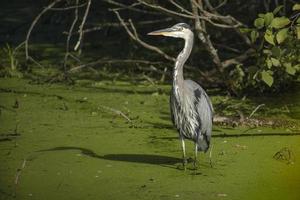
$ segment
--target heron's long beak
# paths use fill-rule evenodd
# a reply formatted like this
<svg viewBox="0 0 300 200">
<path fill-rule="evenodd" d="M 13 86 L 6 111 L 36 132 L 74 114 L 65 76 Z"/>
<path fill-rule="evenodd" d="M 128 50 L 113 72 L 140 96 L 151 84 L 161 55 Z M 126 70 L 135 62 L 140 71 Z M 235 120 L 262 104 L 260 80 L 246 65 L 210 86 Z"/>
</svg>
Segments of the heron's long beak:
<svg viewBox="0 0 300 200">
<path fill-rule="evenodd" d="M 165 28 L 167 29 L 162 29 L 151 32 L 146 35 L 157 35 L 170 36 L 170 34 L 175 30 L 173 30 L 170 28 Z"/>
</svg>

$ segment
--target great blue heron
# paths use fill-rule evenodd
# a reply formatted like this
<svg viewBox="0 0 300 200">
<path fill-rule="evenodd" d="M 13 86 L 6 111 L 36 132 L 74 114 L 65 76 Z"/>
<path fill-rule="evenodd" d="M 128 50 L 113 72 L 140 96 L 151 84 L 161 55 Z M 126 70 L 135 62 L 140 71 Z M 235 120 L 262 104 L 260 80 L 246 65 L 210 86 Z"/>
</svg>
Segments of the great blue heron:
<svg viewBox="0 0 300 200">
<path fill-rule="evenodd" d="M 148 35 L 160 35 L 170 37 L 181 38 L 185 40 L 185 44 L 183 49 L 177 57 L 173 74 L 173 82 L 170 100 L 170 105 L 173 124 L 175 125 L 179 133 L 179 137 L 181 141 L 183 156 L 183 163 L 185 170 L 187 162 L 184 139 L 189 139 L 195 142 L 195 157 L 194 164 L 196 168 L 198 150 L 206 152 L 209 148 L 211 136 L 212 128 L 213 108 L 210 99 L 202 87 L 197 83 L 191 80 L 184 80 L 183 73 L 183 67 L 191 52 L 193 45 L 194 35 L 189 26 L 184 23 L 180 23 L 168 28 L 159 30 L 148 33 Z"/>
</svg>

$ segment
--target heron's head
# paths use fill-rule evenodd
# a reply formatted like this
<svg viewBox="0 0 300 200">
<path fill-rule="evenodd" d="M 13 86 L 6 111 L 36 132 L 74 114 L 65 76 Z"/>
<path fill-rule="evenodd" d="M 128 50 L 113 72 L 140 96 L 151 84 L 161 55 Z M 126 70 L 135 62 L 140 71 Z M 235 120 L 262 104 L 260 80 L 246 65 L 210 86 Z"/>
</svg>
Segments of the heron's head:
<svg viewBox="0 0 300 200">
<path fill-rule="evenodd" d="M 189 37 L 192 33 L 191 29 L 189 25 L 185 23 L 179 23 L 169 28 L 162 29 L 148 33 L 148 35 L 160 35 L 170 37 L 181 38 L 185 39 Z"/>
</svg>

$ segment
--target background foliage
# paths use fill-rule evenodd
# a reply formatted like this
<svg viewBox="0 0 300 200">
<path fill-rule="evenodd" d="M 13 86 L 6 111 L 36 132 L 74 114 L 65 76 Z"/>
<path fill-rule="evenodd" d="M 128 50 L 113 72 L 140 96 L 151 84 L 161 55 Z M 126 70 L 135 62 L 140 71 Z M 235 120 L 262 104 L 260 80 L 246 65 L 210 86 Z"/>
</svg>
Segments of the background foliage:
<svg viewBox="0 0 300 200">
<path fill-rule="evenodd" d="M 36 81 L 49 82 L 66 80 L 72 82 L 78 78 L 85 78 L 101 80 L 128 80 L 132 82 L 146 81 L 152 83 L 170 81 L 172 77 L 173 59 L 183 46 L 182 41 L 163 38 L 150 38 L 145 33 L 161 28 L 168 27 L 179 22 L 184 22 L 190 24 L 195 34 L 195 44 L 194 49 L 186 67 L 185 76 L 194 78 L 206 87 L 219 87 L 235 95 L 246 95 L 264 92 L 280 92 L 292 87 L 294 82 L 299 80 L 299 41 L 300 33 L 299 4 L 293 1 L 254 0 L 246 1 L 187 1 L 171 1 L 147 0 L 114 1 L 110 0 L 96 1 L 82 0 L 32 1 L 28 0 L 21 2 L 14 0 L 10 5 L 3 4 L 1 22 L 3 28 L 0 34 L 0 40 L 2 44 L 0 58 L 1 76 L 30 77 Z M 132 33 L 136 32 L 136 36 L 145 43 L 159 48 L 165 55 L 149 50 L 133 37 L 129 36 L 117 15 L 116 11 Z M 197 20 L 185 16 L 200 16 L 201 26 L 205 28 L 204 36 L 209 40 L 217 55 L 213 55 L 214 51 L 205 42 L 201 41 L 201 32 L 197 26 Z M 25 56 L 24 41 L 29 32 L 28 46 L 29 56 Z M 53 7 L 45 11 L 37 21 L 37 16 L 53 2 Z M 168 13 L 157 6 L 175 12 Z M 29 31 L 29 27 L 36 22 L 33 29 Z M 81 27 L 84 34 L 81 39 L 80 32 Z M 79 49 L 73 50 L 77 44 Z M 90 1 L 89 11 L 87 8 Z M 86 9 L 88 12 L 85 19 Z M 170 58 L 166 59 L 167 54 Z"/>
</svg>

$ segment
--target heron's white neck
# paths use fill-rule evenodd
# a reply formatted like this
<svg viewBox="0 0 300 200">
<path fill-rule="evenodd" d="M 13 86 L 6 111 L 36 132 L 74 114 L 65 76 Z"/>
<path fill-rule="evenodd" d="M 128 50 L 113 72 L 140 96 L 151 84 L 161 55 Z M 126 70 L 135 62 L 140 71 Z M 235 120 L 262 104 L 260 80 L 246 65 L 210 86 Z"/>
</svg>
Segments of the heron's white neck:
<svg viewBox="0 0 300 200">
<path fill-rule="evenodd" d="M 183 67 L 191 52 L 193 46 L 193 42 L 194 38 L 193 34 L 190 30 L 184 39 L 186 41 L 183 49 L 178 56 L 175 63 L 175 66 L 173 74 L 173 86 L 176 91 L 176 89 L 181 90 L 182 88 L 184 79 L 183 74 Z"/>
</svg>

